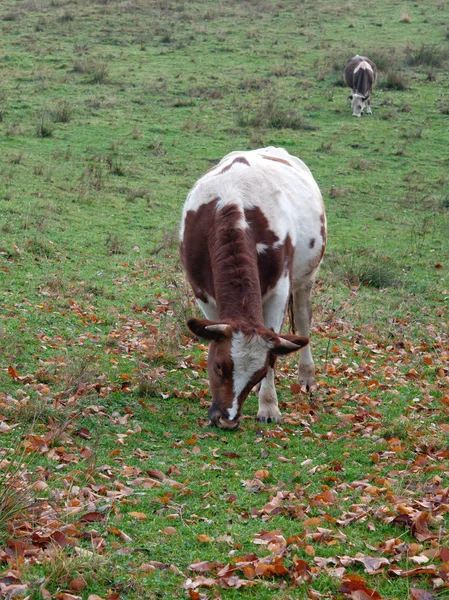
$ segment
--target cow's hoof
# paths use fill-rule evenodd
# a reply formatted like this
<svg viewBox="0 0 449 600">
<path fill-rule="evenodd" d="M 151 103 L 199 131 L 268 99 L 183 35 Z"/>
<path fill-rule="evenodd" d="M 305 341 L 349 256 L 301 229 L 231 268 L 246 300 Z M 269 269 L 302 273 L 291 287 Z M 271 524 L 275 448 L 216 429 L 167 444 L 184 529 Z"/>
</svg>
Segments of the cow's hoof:
<svg viewBox="0 0 449 600">
<path fill-rule="evenodd" d="M 300 366 L 298 373 L 298 382 L 302 390 L 309 393 L 316 389 L 316 382 L 314 374 L 314 370 L 313 366 Z"/>
<path fill-rule="evenodd" d="M 281 421 L 281 414 L 279 410 L 276 405 L 276 407 L 268 407 L 270 408 L 264 407 L 259 409 L 258 416 L 258 420 L 262 423 L 267 423 L 274 422 L 276 423 Z"/>
</svg>

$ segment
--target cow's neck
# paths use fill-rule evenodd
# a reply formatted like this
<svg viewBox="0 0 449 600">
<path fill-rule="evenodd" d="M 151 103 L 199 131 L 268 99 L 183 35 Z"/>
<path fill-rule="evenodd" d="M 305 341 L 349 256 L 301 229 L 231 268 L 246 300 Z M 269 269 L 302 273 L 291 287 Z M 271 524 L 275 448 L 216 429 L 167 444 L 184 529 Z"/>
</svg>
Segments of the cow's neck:
<svg viewBox="0 0 449 600">
<path fill-rule="evenodd" d="M 220 319 L 229 319 L 244 322 L 251 326 L 263 323 L 263 317 L 261 291 L 257 261 L 257 251 L 246 230 L 239 225 L 244 218 L 242 213 L 236 205 L 230 204 L 217 211 L 217 220 L 212 253 L 212 269 L 214 281 L 215 298 Z"/>
</svg>

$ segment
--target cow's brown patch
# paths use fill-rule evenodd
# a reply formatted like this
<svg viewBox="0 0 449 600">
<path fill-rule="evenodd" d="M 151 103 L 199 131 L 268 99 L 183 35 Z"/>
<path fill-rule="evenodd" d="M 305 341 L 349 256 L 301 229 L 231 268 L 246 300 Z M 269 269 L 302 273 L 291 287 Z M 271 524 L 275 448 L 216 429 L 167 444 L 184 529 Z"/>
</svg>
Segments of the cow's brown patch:
<svg viewBox="0 0 449 600">
<path fill-rule="evenodd" d="M 188 211 L 185 219 L 183 243 L 181 245 L 181 258 L 188 278 L 196 297 L 204 301 L 209 295 L 216 300 L 218 312 L 221 319 L 239 319 L 253 323 L 262 322 L 262 307 L 256 249 L 250 229 L 244 230 L 237 226 L 243 215 L 240 208 L 235 204 L 227 204 L 217 211 L 217 198 L 208 203 L 201 205 L 197 211 Z"/>
<path fill-rule="evenodd" d="M 204 302 L 207 302 L 207 296 L 215 298 L 214 278 L 212 274 L 211 261 L 209 251 L 209 238 L 206 232 L 211 232 L 215 226 L 216 210 L 216 206 L 219 199 L 217 198 L 208 203 L 201 205 L 197 211 L 191 210 L 187 211 L 184 227 L 184 234 L 180 249 L 181 259 L 184 268 L 196 298 Z"/>
<path fill-rule="evenodd" d="M 248 166 L 250 166 L 249 162 L 243 157 L 236 157 L 231 163 L 227 165 L 218 173 L 219 175 L 224 173 L 228 171 L 235 163 L 239 163 L 244 164 Z"/>
<path fill-rule="evenodd" d="M 315 238 L 311 238 L 309 242 L 309 248 L 313 249 L 315 245 Z"/>
<path fill-rule="evenodd" d="M 268 290 L 274 288 L 278 280 L 284 275 L 286 271 L 291 273 L 294 249 L 289 235 L 282 244 L 276 244 L 280 241 L 278 237 L 270 228 L 267 218 L 259 207 L 254 208 L 245 210 L 245 217 L 248 224 L 250 233 L 255 244 L 263 244 L 267 247 L 258 254 L 257 261 L 259 276 L 261 293 L 263 297 Z"/>
<path fill-rule="evenodd" d="M 286 160 L 281 158 L 268 156 L 266 155 L 262 155 L 262 158 L 269 160 L 276 161 L 274 162 L 279 162 L 291 167 L 292 166 L 291 163 Z"/>
</svg>

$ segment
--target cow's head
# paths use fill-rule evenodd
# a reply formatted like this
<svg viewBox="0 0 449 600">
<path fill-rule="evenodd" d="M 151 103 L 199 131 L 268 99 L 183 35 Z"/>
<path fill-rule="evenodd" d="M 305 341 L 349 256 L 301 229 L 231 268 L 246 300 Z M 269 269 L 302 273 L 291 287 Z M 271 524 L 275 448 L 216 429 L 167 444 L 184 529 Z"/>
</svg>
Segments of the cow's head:
<svg viewBox="0 0 449 600">
<path fill-rule="evenodd" d="M 370 96 L 368 95 L 364 96 L 361 94 L 355 93 L 350 95 L 352 111 L 353 111 L 352 116 L 360 117 L 366 105 L 366 103 Z"/>
<path fill-rule="evenodd" d="M 187 324 L 190 330 L 197 336 L 211 341 L 208 359 L 208 370 L 212 404 L 209 410 L 209 416 L 212 423 L 220 428 L 233 429 L 238 427 L 243 403 L 253 387 L 265 377 L 269 367 L 273 367 L 278 355 L 287 354 L 297 351 L 308 344 L 310 338 L 293 335 L 278 335 L 263 326 L 256 329 L 242 326 L 230 321 L 218 322 L 205 319 L 190 319 Z"/>
</svg>

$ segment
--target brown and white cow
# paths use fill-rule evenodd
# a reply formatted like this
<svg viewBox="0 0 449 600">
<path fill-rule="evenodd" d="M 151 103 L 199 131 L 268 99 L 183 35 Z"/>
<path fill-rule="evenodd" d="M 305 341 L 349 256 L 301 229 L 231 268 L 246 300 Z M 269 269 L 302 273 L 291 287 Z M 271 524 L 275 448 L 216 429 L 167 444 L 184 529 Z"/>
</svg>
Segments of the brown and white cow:
<svg viewBox="0 0 449 600">
<path fill-rule="evenodd" d="M 348 61 L 347 65 L 344 71 L 344 79 L 346 84 L 352 89 L 352 93 L 350 97 L 353 112 L 353 116 L 360 117 L 366 107 L 367 114 L 373 114 L 370 106 L 372 87 L 376 79 L 377 70 L 375 63 L 366 57 L 357 55 Z"/>
<path fill-rule="evenodd" d="M 280 148 L 269 147 L 245 152 L 232 152 L 198 181 L 188 195 L 184 208 L 181 229 L 181 260 L 197 302 L 206 318 L 188 320 L 188 327 L 196 335 L 211 341 L 208 360 L 208 368 L 212 403 L 209 413 L 212 424 L 232 430 L 238 426 L 243 403 L 253 387 L 260 382 L 258 417 L 260 421 L 279 421 L 280 415 L 274 383 L 274 367 L 277 356 L 300 350 L 299 383 L 310 390 L 315 384 L 313 358 L 308 344 L 311 315 L 310 297 L 313 280 L 323 256 L 326 240 L 326 218 L 320 191 L 310 171 L 302 161 Z M 292 299 L 294 317 L 299 335 L 280 334 L 289 300 Z"/>
</svg>

